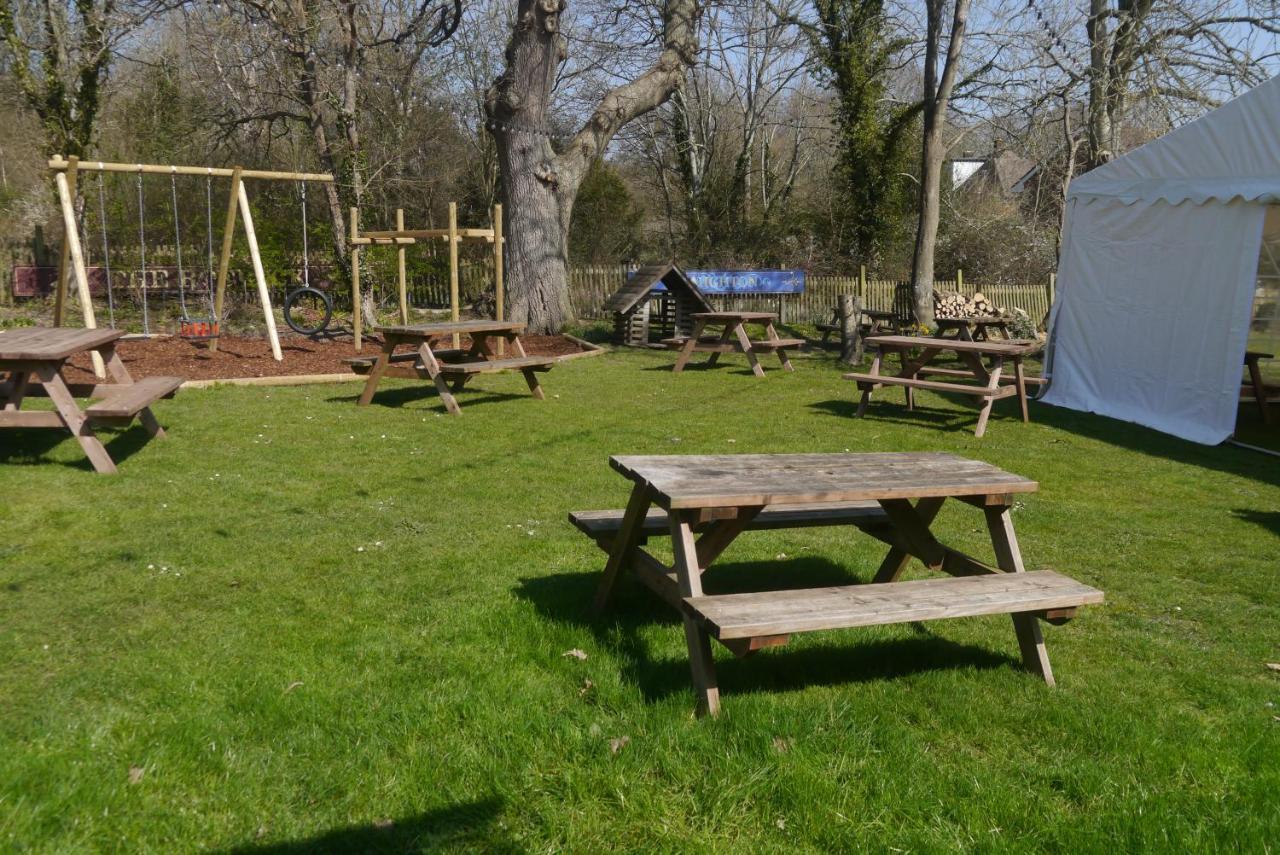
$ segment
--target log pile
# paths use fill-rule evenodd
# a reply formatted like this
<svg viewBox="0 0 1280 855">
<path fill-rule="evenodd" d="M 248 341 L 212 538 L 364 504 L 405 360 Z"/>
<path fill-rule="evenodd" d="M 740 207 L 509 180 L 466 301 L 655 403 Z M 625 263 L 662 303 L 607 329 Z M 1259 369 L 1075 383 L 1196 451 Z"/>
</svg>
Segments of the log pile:
<svg viewBox="0 0 1280 855">
<path fill-rule="evenodd" d="M 981 317 L 1002 317 L 1006 315 L 1005 307 L 996 307 L 979 291 L 970 297 L 960 293 L 934 290 L 935 318 L 947 319 Z"/>
</svg>

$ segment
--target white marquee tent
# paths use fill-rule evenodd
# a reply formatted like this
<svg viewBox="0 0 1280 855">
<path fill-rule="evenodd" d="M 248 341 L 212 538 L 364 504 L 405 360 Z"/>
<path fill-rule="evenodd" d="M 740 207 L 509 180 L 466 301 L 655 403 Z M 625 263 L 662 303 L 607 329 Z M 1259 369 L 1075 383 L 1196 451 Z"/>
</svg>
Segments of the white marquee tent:
<svg viewBox="0 0 1280 855">
<path fill-rule="evenodd" d="M 1229 438 L 1235 425 L 1243 363 L 1261 260 L 1274 259 L 1280 233 L 1280 75 L 1198 119 L 1074 180 L 1069 189 L 1059 268 L 1057 296 L 1051 317 L 1045 402 L 1134 422 L 1197 442 L 1215 444 Z"/>
</svg>

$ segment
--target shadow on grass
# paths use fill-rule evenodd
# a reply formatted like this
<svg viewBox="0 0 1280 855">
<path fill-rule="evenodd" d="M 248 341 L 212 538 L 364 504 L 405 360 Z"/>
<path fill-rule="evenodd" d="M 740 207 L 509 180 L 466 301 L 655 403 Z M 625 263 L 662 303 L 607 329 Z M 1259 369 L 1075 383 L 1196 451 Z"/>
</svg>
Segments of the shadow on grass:
<svg viewBox="0 0 1280 855">
<path fill-rule="evenodd" d="M 710 364 L 705 360 L 691 361 L 682 369 L 682 373 L 695 373 L 705 371 L 720 371 L 731 374 L 754 376 L 749 365 L 722 361 L 715 364 Z M 647 366 L 640 370 L 648 372 L 663 372 L 674 375 L 673 369 L 674 359 L 671 363 Z M 767 374 L 769 370 L 768 366 L 764 366 Z"/>
<path fill-rule="evenodd" d="M 1280 487 L 1280 466 L 1252 451 L 1225 446 L 1207 446 L 1194 443 L 1135 424 L 1104 416 L 1072 410 L 1039 402 L 1035 407 L 1031 417 L 1033 422 L 1126 449 L 1140 454 L 1167 459 L 1178 463 L 1210 469 Z"/>
<path fill-rule="evenodd" d="M 867 682 L 935 670 L 965 668 L 983 669 L 1017 666 L 1019 660 L 1011 656 L 953 642 L 934 635 L 922 623 L 911 623 L 915 638 L 861 643 L 852 640 L 847 646 L 789 650 L 785 647 L 737 660 L 716 644 L 716 664 L 721 687 L 732 694 L 797 690 L 812 686 Z M 546 618 L 589 630 L 601 646 L 612 650 L 623 664 L 623 674 L 651 701 L 691 690 L 689 665 L 685 657 L 655 661 L 639 629 L 658 624 L 669 625 L 673 633 L 681 636 L 679 619 L 674 610 L 629 576 L 622 578 L 609 611 L 596 618 L 589 607 L 600 576 L 596 572 L 522 578 L 515 594 L 528 601 Z M 783 573 L 775 562 L 728 563 L 708 569 L 703 583 L 709 594 L 845 585 L 861 581 L 840 566 L 820 558 L 788 559 Z M 1010 645 L 1014 637 L 1010 626 Z"/>
<path fill-rule="evenodd" d="M 887 401 L 877 401 L 873 398 L 863 419 L 915 426 L 927 426 L 951 432 L 972 432 L 976 424 L 976 413 L 959 412 L 922 407 L 918 402 L 913 410 L 908 411 L 903 404 Z M 809 404 L 810 408 L 843 418 L 856 418 L 858 400 L 833 399 Z M 993 411 L 990 424 L 998 423 L 1000 414 Z"/>
<path fill-rule="evenodd" d="M 1258 525 L 1275 535 L 1280 537 L 1280 511 L 1262 511 L 1243 509 L 1235 509 L 1232 513 L 1238 518 Z"/>
<path fill-rule="evenodd" d="M 231 855 L 292 855 L 304 853 L 390 853 L 435 851 L 448 848 L 479 849 L 485 851 L 514 852 L 519 850 L 512 842 L 495 833 L 492 826 L 502 807 L 500 798 L 488 798 L 426 812 L 412 817 L 337 829 L 309 838 L 281 843 L 235 847 L 223 851 Z"/>
<path fill-rule="evenodd" d="M 428 398 L 435 398 L 434 409 L 447 413 L 444 403 L 440 401 L 434 384 L 428 381 L 422 383 L 396 387 L 383 387 L 373 396 L 372 405 L 396 408 Z M 481 389 L 465 389 L 453 393 L 461 409 L 488 403 L 497 403 L 524 398 L 532 398 L 532 394 L 521 394 L 489 392 Z M 329 396 L 325 401 L 354 404 L 360 398 L 360 392 L 354 394 Z"/>
<path fill-rule="evenodd" d="M 56 461 L 57 464 L 90 472 L 94 471 L 92 465 L 80 449 L 74 437 L 64 429 L 17 429 L 4 431 L 4 442 L 0 444 L 0 465 L 52 465 L 56 462 L 47 458 L 47 454 L 64 442 L 73 445 L 78 458 L 68 461 Z M 139 423 L 129 428 L 109 433 L 101 429 L 94 431 L 104 445 L 111 458 L 118 467 L 153 440 Z M 155 442 L 164 443 L 163 438 Z"/>
</svg>

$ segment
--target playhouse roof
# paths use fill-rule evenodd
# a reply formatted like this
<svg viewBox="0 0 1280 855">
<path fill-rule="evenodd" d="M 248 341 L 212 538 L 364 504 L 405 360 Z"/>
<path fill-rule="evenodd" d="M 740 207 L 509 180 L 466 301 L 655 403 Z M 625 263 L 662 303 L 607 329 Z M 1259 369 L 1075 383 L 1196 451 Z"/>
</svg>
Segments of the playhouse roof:
<svg viewBox="0 0 1280 855">
<path fill-rule="evenodd" d="M 685 294 L 697 303 L 700 311 L 715 311 L 697 286 L 680 267 L 672 262 L 666 262 L 642 267 L 630 276 L 627 281 L 607 302 L 604 307 L 606 311 L 624 313 L 631 311 L 660 283 L 672 294 Z"/>
</svg>

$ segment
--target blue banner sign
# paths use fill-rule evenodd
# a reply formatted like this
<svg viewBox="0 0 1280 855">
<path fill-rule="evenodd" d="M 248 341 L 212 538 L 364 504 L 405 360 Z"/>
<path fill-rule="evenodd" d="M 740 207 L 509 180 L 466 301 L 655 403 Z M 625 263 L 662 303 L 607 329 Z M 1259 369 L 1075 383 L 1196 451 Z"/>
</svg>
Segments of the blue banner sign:
<svg viewBox="0 0 1280 855">
<path fill-rule="evenodd" d="M 752 294 L 798 294 L 804 292 L 805 274 L 803 270 L 728 271 L 721 270 L 687 270 L 687 275 L 703 293 L 713 295 Z"/>
</svg>

